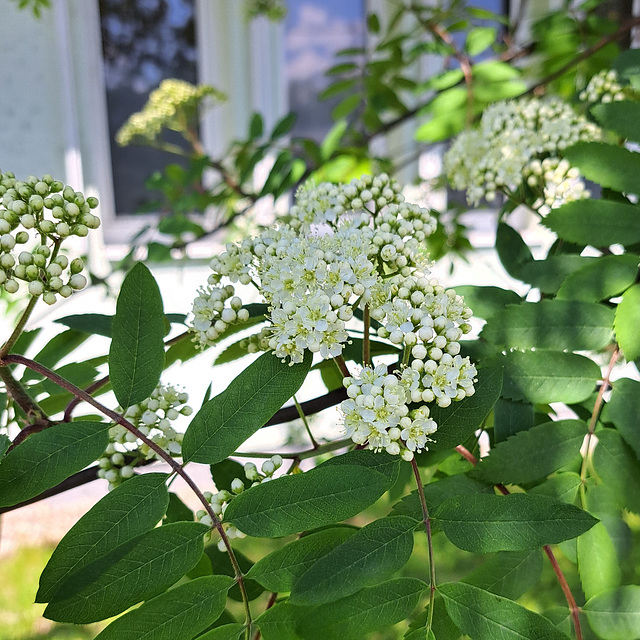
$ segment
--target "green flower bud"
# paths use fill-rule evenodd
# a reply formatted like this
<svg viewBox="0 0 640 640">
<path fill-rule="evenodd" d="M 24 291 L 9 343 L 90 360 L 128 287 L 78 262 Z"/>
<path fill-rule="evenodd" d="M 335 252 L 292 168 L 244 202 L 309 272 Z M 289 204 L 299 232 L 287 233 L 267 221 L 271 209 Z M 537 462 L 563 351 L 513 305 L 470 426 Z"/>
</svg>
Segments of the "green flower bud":
<svg viewBox="0 0 640 640">
<path fill-rule="evenodd" d="M 55 276 L 51 278 L 50 277 L 48 284 L 49 284 L 49 288 L 55 291 L 61 290 L 63 286 L 63 282 L 61 278 L 56 276 Z"/>
<path fill-rule="evenodd" d="M 98 207 L 99 203 L 98 199 L 94 197 L 91 197 L 87 198 L 87 204 L 88 202 L 90 209 L 94 209 Z"/>
<path fill-rule="evenodd" d="M 26 251 L 24 251 L 19 254 L 18 259 L 19 263 L 22 265 L 28 265 L 32 263 L 33 261 L 33 256 L 30 252 Z"/>
<path fill-rule="evenodd" d="M 64 255 L 59 255 L 55 260 L 54 262 L 59 265 L 62 269 L 66 269 L 69 263 L 68 258 Z"/>
<path fill-rule="evenodd" d="M 28 213 L 28 208 L 27 204 L 20 200 L 14 200 L 11 204 L 11 211 L 19 216 Z"/>
<path fill-rule="evenodd" d="M 63 218 L 65 214 L 65 210 L 60 206 L 54 206 L 52 210 L 52 214 L 54 218 L 58 219 L 62 219 Z"/>
<path fill-rule="evenodd" d="M 47 174 L 46 174 L 42 177 L 42 181 L 48 186 L 52 185 L 52 184 L 54 181 L 53 177 L 51 175 Z"/>
<path fill-rule="evenodd" d="M 15 258 L 10 254 L 5 254 L 0 256 L 0 266 L 4 269 L 10 269 L 14 267 L 15 263 Z"/>
<path fill-rule="evenodd" d="M 59 295 L 60 295 L 64 298 L 68 298 L 72 293 L 73 291 L 71 287 L 67 285 L 63 285 L 58 291 Z"/>
<path fill-rule="evenodd" d="M 13 249 L 16 243 L 15 237 L 8 233 L 0 236 L 0 247 L 5 250 L 9 250 Z"/>
<path fill-rule="evenodd" d="M 35 194 L 29 198 L 29 205 L 33 210 L 37 211 L 41 211 L 44 207 L 44 202 L 43 198 L 39 195 Z"/>
<path fill-rule="evenodd" d="M 38 267 L 45 267 L 46 263 L 46 257 L 40 254 L 34 254 L 33 257 L 33 264 L 37 266 Z"/>
<path fill-rule="evenodd" d="M 55 226 L 53 222 L 49 220 L 44 220 L 40 223 L 39 227 L 41 232 L 46 234 L 50 234 L 54 232 L 55 228 Z"/>
<path fill-rule="evenodd" d="M 28 268 L 24 265 L 18 264 L 14 269 L 14 276 L 18 278 L 23 280 L 27 279 L 26 274 L 26 268 Z M 0 273 L 5 273 L 2 271 L 0 271 Z"/>
<path fill-rule="evenodd" d="M 73 202 L 76 196 L 75 191 L 72 187 L 69 186 L 65 186 L 62 194 L 64 199 L 68 202 Z"/>
<path fill-rule="evenodd" d="M 65 222 L 62 222 L 57 224 L 55 228 L 57 233 L 61 238 L 65 238 L 69 236 L 71 232 L 69 225 Z"/>
<path fill-rule="evenodd" d="M 58 192 L 62 190 L 64 185 L 63 184 L 63 183 L 59 181 L 53 180 L 50 185 L 50 190 L 53 192 Z"/>
<path fill-rule="evenodd" d="M 87 281 L 86 277 L 80 274 L 76 274 L 71 276 L 68 283 L 73 289 L 78 290 L 83 289 L 87 285 Z"/>
<path fill-rule="evenodd" d="M 28 290 L 29 288 L 29 293 L 33 296 L 41 296 L 44 292 L 44 284 L 40 280 L 36 280 L 29 283 Z"/>
<path fill-rule="evenodd" d="M 70 270 L 72 274 L 77 274 L 81 272 L 84 268 L 84 263 L 81 258 L 76 258 L 70 262 Z"/>
<path fill-rule="evenodd" d="M 54 262 L 47 267 L 46 271 L 49 276 L 52 277 L 60 276 L 62 272 L 62 267 L 58 264 Z"/>
<path fill-rule="evenodd" d="M 18 282 L 12 279 L 8 279 L 4 284 L 5 291 L 10 294 L 16 293 L 18 291 L 19 287 L 19 286 Z"/>
<path fill-rule="evenodd" d="M 31 229 L 35 226 L 36 220 L 35 218 L 32 214 L 29 213 L 22 215 L 20 219 L 21 224 L 27 229 Z"/>
<path fill-rule="evenodd" d="M 27 279 L 30 280 L 35 280 L 39 278 L 40 272 L 39 268 L 35 265 L 30 265 L 25 267 L 25 274 Z"/>
<path fill-rule="evenodd" d="M 7 281 L 7 277 L 6 272 L 2 270 L 0 270 L 0 285 Z"/>
<path fill-rule="evenodd" d="M 51 197 L 47 197 L 43 199 L 44 205 L 44 206 L 49 209 L 52 209 L 54 205 L 53 199 Z"/>
<path fill-rule="evenodd" d="M 42 181 L 35 183 L 34 189 L 37 195 L 44 196 L 49 193 L 49 187 L 47 183 L 43 181 Z"/>
<path fill-rule="evenodd" d="M 75 218 L 80 214 L 80 210 L 78 206 L 73 202 L 67 204 L 65 208 L 67 214 L 72 217 Z"/>
<path fill-rule="evenodd" d="M 75 235 L 79 237 L 86 237 L 88 234 L 88 230 L 87 226 L 83 225 L 79 224 L 81 225 L 76 225 L 73 229 L 74 236 Z"/>
<path fill-rule="evenodd" d="M 55 304 L 56 300 L 56 297 L 55 293 L 51 292 L 46 292 L 43 296 L 43 300 L 46 304 L 51 305 Z"/>
<path fill-rule="evenodd" d="M 29 234 L 25 231 L 21 231 L 16 234 L 15 239 L 17 244 L 24 244 L 28 242 L 29 238 Z"/>
</svg>

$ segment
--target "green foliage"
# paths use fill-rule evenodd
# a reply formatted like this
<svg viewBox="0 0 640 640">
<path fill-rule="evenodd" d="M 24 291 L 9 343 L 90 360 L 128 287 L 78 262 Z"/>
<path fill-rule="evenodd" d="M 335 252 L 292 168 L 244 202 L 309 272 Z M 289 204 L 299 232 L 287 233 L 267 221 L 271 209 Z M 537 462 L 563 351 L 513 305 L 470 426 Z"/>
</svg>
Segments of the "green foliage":
<svg viewBox="0 0 640 640">
<path fill-rule="evenodd" d="M 169 504 L 169 496 L 165 484 L 167 475 L 155 473 L 137 476 L 114 490 L 101 500 L 80 519 L 64 537 L 55 550 L 41 576 L 36 602 L 48 602 L 52 600 L 64 581 L 76 572 L 109 553 L 114 547 L 124 544 L 145 533 L 152 530 L 163 516 Z"/>
<path fill-rule="evenodd" d="M 553 625 L 548 619 L 525 608 L 510 600 L 473 586 L 462 583 L 448 583 L 439 586 L 438 591 L 443 598 L 449 615 L 462 632 L 479 640 L 490 640 L 499 637 L 509 640 L 519 640 L 525 637 L 531 640 L 563 640 L 567 637 Z"/>
<path fill-rule="evenodd" d="M 117 308 L 112 325 L 112 340 L 109 355 L 109 370 L 112 387 L 121 407 L 126 408 L 148 397 L 157 385 L 164 366 L 164 319 L 162 298 L 157 284 L 148 269 L 142 263 L 138 263 L 128 274 L 123 283 L 118 299 Z"/>
<path fill-rule="evenodd" d="M 199 577 L 198 578 L 146 602 L 138 608 L 125 614 L 112 623 L 97 637 L 101 640 L 145 640 L 150 637 L 156 640 L 190 640 L 197 634 L 204 630 L 220 616 L 225 608 L 227 591 L 234 581 L 230 578 L 225 576 Z"/>
<path fill-rule="evenodd" d="M 311 366 L 311 358 L 307 357 L 304 363 L 292 365 L 282 362 L 271 353 L 266 353 L 248 367 L 241 375 L 234 379 L 224 392 L 208 401 L 195 416 L 186 432 L 183 444 L 183 453 L 185 460 L 212 464 L 224 460 L 238 448 L 245 440 L 266 423 L 281 406 L 295 394 L 302 384 Z"/>
<path fill-rule="evenodd" d="M 603 640 L 624 640 L 640 633 L 640 587 L 633 585 L 628 585 L 600 593 L 588 600 L 583 609 L 592 628 Z"/>
<path fill-rule="evenodd" d="M 77 623 L 87 623 L 111 617 L 120 613 L 137 603 L 163 593 L 167 588 L 175 583 L 196 564 L 203 551 L 203 536 L 207 529 L 204 525 L 197 523 L 174 523 L 150 531 L 112 548 L 109 552 L 81 568 L 66 580 L 54 595 L 43 615 L 52 620 Z"/>
<path fill-rule="evenodd" d="M 623 293 L 622 299 L 616 310 L 614 325 L 617 340 L 627 360 L 633 360 L 640 357 L 640 336 L 637 330 L 640 319 L 640 284 L 636 284 Z"/>
<path fill-rule="evenodd" d="M 225 514 L 226 519 L 247 534 L 264 537 L 277 537 L 342 521 L 355 515 L 375 502 L 387 489 L 387 478 L 377 471 L 354 465 L 333 465 L 319 467 L 301 475 L 284 476 L 265 484 L 261 484 L 242 493 L 231 502 Z"/>
<path fill-rule="evenodd" d="M 417 527 L 414 520 L 404 516 L 393 516 L 374 521 L 361 529 L 327 554 L 315 561 L 313 565 L 294 581 L 291 590 L 290 603 L 300 605 L 318 605 L 345 597 L 355 593 L 365 586 L 374 585 L 390 576 L 403 567 L 410 558 L 413 547 L 413 530 Z"/>
<path fill-rule="evenodd" d="M 488 553 L 498 551 L 515 551 L 530 550 L 576 537 L 588 530 L 598 521 L 589 514 L 574 506 L 541 495 L 525 494 L 516 494 L 501 496 L 479 494 L 460 496 L 446 500 L 434 513 L 434 518 L 450 540 L 461 549 L 479 553 Z"/>
<path fill-rule="evenodd" d="M 568 465 L 580 457 L 579 453 L 587 428 L 583 422 L 576 420 L 563 420 L 539 425 L 518 433 L 498 444 L 491 450 L 490 455 L 484 458 L 472 472 L 472 476 L 489 483 L 524 484 L 542 479 Z M 534 457 L 527 456 L 530 451 L 537 451 L 538 455 Z"/>
<path fill-rule="evenodd" d="M 0 463 L 0 506 L 10 506 L 30 499 L 82 469 L 96 459 L 104 450 L 108 443 L 108 424 L 96 422 L 76 422 L 52 426 L 48 429 L 34 434 L 20 446 L 15 448 L 4 456 Z"/>
</svg>

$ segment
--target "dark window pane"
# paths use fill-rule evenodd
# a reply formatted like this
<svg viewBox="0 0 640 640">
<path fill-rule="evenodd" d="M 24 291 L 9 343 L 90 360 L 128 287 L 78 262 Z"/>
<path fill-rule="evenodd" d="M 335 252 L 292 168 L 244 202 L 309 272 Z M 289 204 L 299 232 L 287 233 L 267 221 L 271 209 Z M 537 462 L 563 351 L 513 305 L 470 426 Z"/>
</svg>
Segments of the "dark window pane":
<svg viewBox="0 0 640 640">
<path fill-rule="evenodd" d="M 289 0 L 287 4 L 288 10 L 285 26 L 286 74 L 288 85 L 289 109 L 298 116 L 293 134 L 321 140 L 332 127 L 331 110 L 341 98 L 319 102 L 317 94 L 329 84 L 324 72 L 336 63 L 335 53 L 341 49 L 365 46 L 365 0 Z"/>
<path fill-rule="evenodd" d="M 117 214 L 131 214 L 146 206 L 154 198 L 144 187 L 145 180 L 156 170 L 161 170 L 167 163 L 176 163 L 176 156 L 153 149 L 138 146 L 120 147 L 115 143 L 115 134 L 130 115 L 140 110 L 147 100 L 150 92 L 165 78 L 176 78 L 195 83 L 197 79 L 197 57 L 194 22 L 194 0 L 99 0 L 101 24 L 114 188 Z M 176 139 L 166 138 L 174 143 L 182 145 L 182 138 L 176 135 Z"/>
</svg>

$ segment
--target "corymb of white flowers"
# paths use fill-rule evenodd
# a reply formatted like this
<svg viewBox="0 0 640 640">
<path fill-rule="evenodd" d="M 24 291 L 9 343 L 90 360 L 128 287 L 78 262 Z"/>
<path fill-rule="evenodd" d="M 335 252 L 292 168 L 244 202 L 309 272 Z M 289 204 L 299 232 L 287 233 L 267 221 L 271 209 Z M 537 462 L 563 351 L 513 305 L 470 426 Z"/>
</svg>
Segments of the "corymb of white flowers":
<svg viewBox="0 0 640 640">
<path fill-rule="evenodd" d="M 377 324 L 377 335 L 403 348 L 402 365 L 392 374 L 385 365 L 366 364 L 357 375 L 343 378 L 349 399 L 341 404 L 346 432 L 356 443 L 411 459 L 415 453 L 425 449 L 437 426 L 429 416 L 428 404 L 434 402 L 443 408 L 474 393 L 475 368 L 468 359 L 461 357 L 459 339 L 472 328 L 467 324 L 472 313 L 459 296 L 430 277 L 425 239 L 436 229 L 436 221 L 426 208 L 405 202 L 397 183 L 384 174 L 376 177 L 365 176 L 343 186 L 328 183 L 301 187 L 287 219 L 238 244 L 228 244 L 225 251 L 211 260 L 212 273 L 196 299 L 192 309 L 195 340 L 203 347 L 213 344 L 231 323 L 246 320 L 249 316 L 232 284 L 223 284 L 223 280 L 255 285 L 268 306 L 268 326 L 248 342 L 250 350 L 269 349 L 278 357 L 294 363 L 302 362 L 306 350 L 325 358 L 340 358 L 349 338 L 349 328 L 360 326 L 353 313 L 359 308 Z"/>
<path fill-rule="evenodd" d="M 450 182 L 454 188 L 465 191 L 470 204 L 477 205 L 481 199 L 494 200 L 497 192 L 501 192 L 517 200 L 531 202 L 531 207 L 543 215 L 565 203 L 590 196 L 578 171 L 563 158 L 563 151 L 578 142 L 598 140 L 602 137 L 600 128 L 575 112 L 571 106 L 556 98 L 524 98 L 492 105 L 484 111 L 478 128 L 460 133 L 445 157 L 445 171 Z M 530 192 L 525 194 L 519 191 L 526 186 Z"/>
</svg>

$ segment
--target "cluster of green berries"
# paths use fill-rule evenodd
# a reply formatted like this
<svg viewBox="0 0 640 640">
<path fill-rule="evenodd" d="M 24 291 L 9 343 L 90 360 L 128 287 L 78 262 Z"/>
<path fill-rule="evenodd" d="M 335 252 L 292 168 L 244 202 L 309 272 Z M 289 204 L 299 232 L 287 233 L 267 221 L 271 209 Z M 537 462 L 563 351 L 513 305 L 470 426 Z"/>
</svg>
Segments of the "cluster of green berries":
<svg viewBox="0 0 640 640">
<path fill-rule="evenodd" d="M 205 492 L 204 496 L 210 504 L 213 512 L 222 520 L 225 511 L 230 501 L 245 490 L 247 482 L 250 487 L 272 480 L 274 473 L 284 464 L 281 456 L 276 454 L 263 462 L 260 473 L 255 464 L 249 462 L 244 465 L 245 480 L 234 478 L 230 486 L 230 491 L 222 490 L 215 493 Z M 213 528 L 213 522 L 210 515 L 203 509 L 196 513 L 197 520 Z M 244 538 L 246 535 L 230 524 L 226 529 L 227 538 Z M 221 552 L 227 549 L 221 540 L 217 545 Z"/>
<path fill-rule="evenodd" d="M 42 296 L 47 305 L 55 303 L 58 295 L 66 299 L 75 290 L 83 289 L 87 283 L 86 277 L 81 274 L 84 267 L 83 261 L 79 258 L 70 261 L 67 257 L 58 253 L 62 242 L 70 236 L 85 237 L 89 231 L 100 227 L 100 219 L 91 212 L 99 205 L 95 197 L 88 197 L 48 175 L 38 178 L 30 175 L 25 181 L 18 181 L 12 172 L 0 173 L 0 284 L 6 292 L 12 294 L 18 292 L 20 281 L 27 283 L 29 292 L 33 296 Z"/>
<path fill-rule="evenodd" d="M 183 433 L 177 432 L 171 424 L 181 415 L 188 416 L 194 411 L 186 404 L 189 395 L 170 385 L 159 385 L 149 398 L 128 408 L 124 415 L 139 431 L 172 456 L 180 456 Z M 121 425 L 117 424 L 110 429 L 110 442 L 105 452 L 98 462 L 100 469 L 97 476 L 108 480 L 110 490 L 133 475 L 135 466 L 143 462 L 157 457 L 156 452 Z"/>
</svg>

